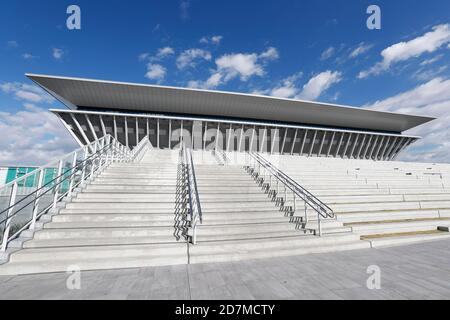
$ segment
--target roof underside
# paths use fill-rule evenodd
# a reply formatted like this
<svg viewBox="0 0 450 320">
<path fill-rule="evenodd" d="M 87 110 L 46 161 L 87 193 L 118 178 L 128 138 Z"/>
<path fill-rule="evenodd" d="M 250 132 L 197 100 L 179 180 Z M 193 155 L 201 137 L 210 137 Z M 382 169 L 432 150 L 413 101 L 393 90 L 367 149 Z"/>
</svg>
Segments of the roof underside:
<svg viewBox="0 0 450 320">
<path fill-rule="evenodd" d="M 250 119 L 324 126 L 338 128 L 350 128 L 399 133 L 435 119 L 430 117 L 383 112 L 321 103 L 246 94 L 168 87 L 150 85 L 72 78 L 27 74 L 28 77 L 70 108 L 75 109 L 82 107 L 100 110 L 127 110 L 145 113 L 159 113 L 196 115 L 242 119 Z"/>
</svg>

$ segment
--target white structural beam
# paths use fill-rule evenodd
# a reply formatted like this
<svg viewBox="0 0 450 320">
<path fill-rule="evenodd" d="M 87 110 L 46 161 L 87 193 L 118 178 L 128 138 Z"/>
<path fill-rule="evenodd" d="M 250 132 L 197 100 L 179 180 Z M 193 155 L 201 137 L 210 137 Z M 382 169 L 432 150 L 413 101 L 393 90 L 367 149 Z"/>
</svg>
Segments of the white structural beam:
<svg viewBox="0 0 450 320">
<path fill-rule="evenodd" d="M 168 139 L 169 150 L 171 150 L 171 146 L 172 130 L 172 121 L 170 118 L 169 123 L 169 131 L 168 135 L 169 133 L 168 137 L 169 141 Z"/>
<path fill-rule="evenodd" d="M 275 140 L 276 140 L 275 138 L 277 137 L 278 129 L 275 129 L 275 132 L 273 138 L 271 134 L 271 149 L 270 154 L 273 154 L 273 150 L 275 145 Z M 271 129 L 272 133 L 273 132 L 272 130 L 274 129 Z"/>
<path fill-rule="evenodd" d="M 367 155 L 367 153 L 371 144 L 371 143 L 373 136 L 371 136 L 373 135 L 369 136 L 369 141 L 368 141 L 364 150 L 363 157 L 365 159 Z"/>
<path fill-rule="evenodd" d="M 234 138 L 233 128 L 232 130 L 232 125 L 230 122 L 230 126 L 228 134 L 227 142 L 226 151 L 229 152 L 229 149 L 232 135 Z"/>
<path fill-rule="evenodd" d="M 287 136 L 288 128 L 285 128 L 285 132 L 282 144 L 282 147 L 280 151 L 280 154 L 283 154 L 284 152 L 285 144 Z"/>
<path fill-rule="evenodd" d="M 218 145 L 220 133 L 220 122 L 218 122 L 217 125 L 216 139 L 215 150 L 218 150 Z"/>
<path fill-rule="evenodd" d="M 357 157 L 355 158 L 359 159 L 360 157 L 361 152 L 364 146 L 366 138 L 367 138 L 367 135 L 364 135 L 362 141 L 358 150 Z"/>
<path fill-rule="evenodd" d="M 387 139 L 382 152 L 380 155 L 380 159 L 383 160 L 384 160 L 385 156 L 385 153 L 390 143 L 392 137 L 388 137 L 388 139 Z"/>
<path fill-rule="evenodd" d="M 160 120 L 158 117 L 157 122 L 157 147 L 159 150 L 160 146 Z"/>
<path fill-rule="evenodd" d="M 263 152 L 262 148 L 263 148 L 265 143 L 267 132 L 267 127 L 264 127 L 263 136 L 261 142 L 260 148 L 260 152 Z"/>
<path fill-rule="evenodd" d="M 254 135 L 255 137 L 256 130 L 256 126 L 253 126 L 252 134 L 251 139 L 251 141 L 249 147 L 249 152 L 253 151 Z"/>
<path fill-rule="evenodd" d="M 71 116 L 72 119 L 79 131 L 85 141 L 85 142 L 87 145 L 91 143 L 90 142 L 83 129 L 80 124 L 76 118 L 72 113 Z"/>
<path fill-rule="evenodd" d="M 339 153 L 340 149 L 342 145 L 343 139 L 345 135 L 345 133 L 341 133 L 340 139 L 335 152 L 335 157 L 337 157 Z"/>
<path fill-rule="evenodd" d="M 125 129 L 125 137 L 126 147 L 129 148 L 129 143 L 128 130 L 128 126 L 127 117 L 124 117 L 125 127 L 124 125 Z"/>
<path fill-rule="evenodd" d="M 350 133 L 347 139 L 345 148 L 344 149 L 342 156 L 342 158 L 344 158 L 347 152 L 348 148 L 350 144 L 350 142 L 352 138 L 353 134 L 351 133 Z M 350 156 L 349 157 L 350 159 Z"/>
<path fill-rule="evenodd" d="M 404 149 L 410 145 L 410 143 L 414 140 L 411 138 L 405 138 L 405 140 L 406 140 L 404 144 L 391 158 L 391 160 L 395 160 L 400 153 L 403 152 Z"/>
<path fill-rule="evenodd" d="M 380 142 L 376 152 L 375 155 L 374 159 L 377 160 L 378 160 L 379 155 L 382 147 L 383 147 L 384 143 L 384 141 L 387 139 L 385 138 L 387 137 L 383 136 Z"/>
<path fill-rule="evenodd" d="M 290 154 L 292 155 L 293 154 L 296 141 L 298 132 L 298 129 L 295 129 L 294 137 L 292 142 Z"/>
<path fill-rule="evenodd" d="M 353 157 L 355 149 L 356 149 L 356 146 L 360 135 L 359 132 L 356 136 L 355 140 L 354 140 L 350 155 L 349 155 L 348 159 L 349 157 L 349 159 Z"/>
<path fill-rule="evenodd" d="M 63 118 L 58 115 L 59 120 L 60 120 L 66 129 L 68 130 L 71 135 L 79 145 L 81 147 L 85 146 L 84 145 L 75 133 L 73 129 L 71 127 Z"/>
<path fill-rule="evenodd" d="M 303 153 L 304 147 L 305 145 L 308 132 L 308 129 L 306 129 L 304 135 L 301 148 L 300 153 L 301 156 Z"/>
<path fill-rule="evenodd" d="M 183 142 L 184 144 L 183 135 L 183 120 L 179 121 L 181 122 L 180 125 L 180 136 L 179 143 L 180 149 L 181 149 Z"/>
<path fill-rule="evenodd" d="M 88 115 L 86 113 L 85 116 L 86 122 L 87 122 L 93 136 L 95 140 L 98 140 L 98 138 L 91 121 Z"/>
<path fill-rule="evenodd" d="M 337 132 L 333 132 L 332 135 L 331 139 L 330 139 L 328 148 L 326 156 L 329 157 L 330 153 L 331 153 L 331 149 L 333 144 L 333 142 L 335 138 L 335 133 Z"/>
<path fill-rule="evenodd" d="M 314 133 L 313 138 L 311 142 L 311 148 L 310 146 L 309 156 L 313 155 L 312 154 L 312 153 L 314 146 L 317 135 L 318 130 L 315 130 Z"/>
<path fill-rule="evenodd" d="M 117 125 L 116 116 L 113 116 L 113 124 L 114 136 L 117 141 L 118 139 Z"/>
<path fill-rule="evenodd" d="M 374 143 L 371 149 L 371 151 L 369 155 L 369 159 L 372 159 L 373 154 L 378 142 L 379 138 L 379 136 L 376 136 L 375 139 Z"/>
<path fill-rule="evenodd" d="M 327 132 L 324 131 L 319 150 L 318 155 L 319 156 L 321 155 L 322 151 L 326 136 Z"/>
<path fill-rule="evenodd" d="M 241 129 L 241 133 L 239 139 L 238 151 L 241 152 L 242 138 L 243 140 L 244 132 L 244 125 L 242 125 Z"/>
<path fill-rule="evenodd" d="M 106 136 L 107 134 L 106 128 L 104 123 L 102 115 L 100 115 L 99 118 L 103 134 L 103 136 Z"/>
<path fill-rule="evenodd" d="M 139 130 L 138 119 L 136 116 L 136 147 L 139 142 Z"/>
<path fill-rule="evenodd" d="M 207 149 L 206 148 L 207 134 L 208 122 L 205 122 L 205 125 L 203 137 L 203 150 Z"/>
<path fill-rule="evenodd" d="M 396 153 L 400 148 L 402 146 L 406 139 L 404 138 L 399 138 L 398 141 L 388 156 L 388 160 L 392 160 L 392 159 Z"/>
<path fill-rule="evenodd" d="M 390 159 L 389 158 L 390 153 L 391 155 L 392 150 L 397 143 L 398 139 L 398 137 L 395 137 L 395 138 L 388 149 L 387 153 L 383 155 L 383 159 L 386 160 Z"/>
</svg>

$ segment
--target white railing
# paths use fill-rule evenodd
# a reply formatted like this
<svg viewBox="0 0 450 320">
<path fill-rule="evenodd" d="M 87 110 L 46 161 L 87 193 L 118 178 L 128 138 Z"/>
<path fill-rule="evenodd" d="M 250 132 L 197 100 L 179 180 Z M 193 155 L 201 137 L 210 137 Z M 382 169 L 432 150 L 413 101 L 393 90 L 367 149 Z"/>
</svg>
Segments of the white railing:
<svg viewBox="0 0 450 320">
<path fill-rule="evenodd" d="M 273 201 L 287 210 L 297 225 L 301 225 L 303 229 L 313 230 L 316 235 L 322 236 L 322 228 L 321 224 L 323 219 L 334 219 L 335 215 L 332 209 L 303 187 L 285 173 L 276 167 L 270 162 L 260 155 L 256 153 L 247 153 L 251 157 L 247 159 L 247 164 L 246 168 L 249 173 L 262 188 L 271 196 Z M 308 209 L 312 209 L 316 213 L 317 219 L 317 230 L 308 228 Z M 297 201 L 302 201 L 304 211 L 300 217 L 295 215 L 298 208 Z M 288 205 L 290 202 L 292 205 Z"/>
<path fill-rule="evenodd" d="M 113 162 L 126 162 L 133 161 L 133 157 L 138 151 L 134 154 L 126 147 L 109 135 L 107 135 L 55 161 L 49 163 L 1 187 L 0 194 L 6 194 L 10 195 L 2 198 L 0 204 L 0 239 L 1 243 L 0 252 L 4 252 L 10 241 L 14 239 L 25 229 L 34 229 L 38 219 L 52 209 L 57 207 L 58 203 L 66 197 L 70 197 L 75 189 L 91 178 L 100 173 Z M 21 192 L 23 187 L 28 193 Z M 30 182 L 35 186 L 30 189 Z"/>
<path fill-rule="evenodd" d="M 149 136 L 145 136 L 133 149 L 130 156 L 132 160 L 136 162 L 140 162 L 145 154 L 147 150 L 151 149 L 152 146 L 149 139 Z"/>
<path fill-rule="evenodd" d="M 187 148 L 183 142 L 181 151 L 182 155 L 182 162 L 184 169 L 185 177 L 185 181 L 187 188 L 187 194 L 188 198 L 187 200 L 189 208 L 188 213 L 186 218 L 188 222 L 188 236 L 192 244 L 196 244 L 197 234 L 197 227 L 198 223 L 202 224 L 202 211 L 199 197 L 198 193 L 196 177 L 195 172 L 195 168 L 193 163 L 192 154 L 192 150 Z"/>
</svg>

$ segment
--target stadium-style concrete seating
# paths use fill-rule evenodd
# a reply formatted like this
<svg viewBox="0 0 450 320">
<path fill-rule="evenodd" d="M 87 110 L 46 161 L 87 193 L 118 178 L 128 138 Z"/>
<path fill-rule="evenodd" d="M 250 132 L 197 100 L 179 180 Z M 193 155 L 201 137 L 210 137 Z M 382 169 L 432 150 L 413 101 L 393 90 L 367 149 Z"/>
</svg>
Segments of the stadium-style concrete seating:
<svg viewBox="0 0 450 320">
<path fill-rule="evenodd" d="M 353 233 L 359 234 L 363 240 L 369 241 L 373 247 L 380 246 L 431 240 L 449 236 L 449 232 L 439 232 L 438 226 L 450 226 L 450 165 L 443 164 L 412 163 L 396 161 L 389 162 L 383 161 L 354 160 L 331 158 L 276 156 L 265 155 L 265 157 L 332 208 L 337 215 L 337 219 L 352 229 Z"/>
<path fill-rule="evenodd" d="M 186 244 L 185 239 L 179 239 L 175 236 L 174 219 L 178 162 L 178 151 L 164 151 L 152 150 L 138 163 L 115 163 L 92 182 L 45 225 L 43 229 L 35 233 L 32 240 L 24 242 L 23 249 L 11 255 L 9 263 L 0 266 L 0 274 L 10 274 L 56 272 L 66 272 L 69 266 L 78 266 L 81 270 L 123 268 L 187 263 Z"/>
<path fill-rule="evenodd" d="M 450 236 L 448 232 L 437 231 L 439 226 L 450 226 L 450 165 L 395 162 L 381 162 L 327 158 L 310 158 L 286 155 L 278 156 L 262 155 L 331 207 L 338 218 L 323 220 L 321 237 L 300 229 L 262 190 L 244 168 L 246 155 L 241 154 L 224 165 L 220 157 L 210 152 L 194 151 L 193 156 L 198 189 L 202 210 L 202 223 L 198 228 L 196 245 L 188 244 L 182 234 L 184 227 L 179 225 L 183 207 L 180 203 L 180 154 L 178 150 L 162 150 L 150 149 L 140 163 L 115 163 L 79 192 L 39 231 L 34 233 L 33 238 L 21 244 L 22 249 L 12 254 L 9 263 L 0 266 L 0 274 L 13 274 L 55 272 L 66 272 L 68 267 L 76 266 L 83 270 L 123 268 L 163 265 L 228 261 L 355 249 L 439 239 Z M 308 208 L 308 228 L 317 228 L 317 214 Z M 295 215 L 301 215 L 305 210 L 299 202 Z"/>
</svg>

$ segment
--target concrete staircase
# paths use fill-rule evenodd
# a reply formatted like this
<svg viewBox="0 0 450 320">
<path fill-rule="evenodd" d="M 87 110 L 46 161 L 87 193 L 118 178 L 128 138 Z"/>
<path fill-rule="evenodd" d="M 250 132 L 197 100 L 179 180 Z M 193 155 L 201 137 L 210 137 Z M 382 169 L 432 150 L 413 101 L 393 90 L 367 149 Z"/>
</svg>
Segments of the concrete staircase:
<svg viewBox="0 0 450 320">
<path fill-rule="evenodd" d="M 323 236 L 319 237 L 297 228 L 288 215 L 265 194 L 243 167 L 244 161 L 233 161 L 225 165 L 211 152 L 193 152 L 198 189 L 203 213 L 203 222 L 198 228 L 196 245 L 188 244 L 184 236 L 182 207 L 180 203 L 180 183 L 179 150 L 148 150 L 141 162 L 114 164 L 83 188 L 37 232 L 28 232 L 32 238 L 20 244 L 21 250 L 11 254 L 9 262 L 0 266 L 0 275 L 57 272 L 64 272 L 73 267 L 84 270 L 126 268 L 165 265 L 229 261 L 347 250 L 432 240 L 450 236 L 449 232 L 440 232 L 437 227 L 450 227 L 450 165 L 417 164 L 284 156 L 264 156 L 331 207 L 337 215 L 337 220 L 324 220 L 322 226 Z M 317 228 L 317 215 L 313 210 L 307 210 L 309 221 L 307 227 Z M 298 216 L 303 212 L 302 207 L 298 204 Z"/>
<path fill-rule="evenodd" d="M 323 237 L 318 237 L 304 231 L 297 229 L 295 223 L 290 222 L 290 218 L 278 207 L 269 198 L 261 189 L 244 169 L 242 164 L 233 164 L 222 166 L 214 163 L 213 155 L 209 160 L 208 153 L 196 152 L 194 158 L 198 189 L 203 213 L 203 223 L 199 226 L 197 236 L 197 245 L 189 247 L 190 262 L 195 263 L 227 261 L 256 258 L 270 257 L 361 248 L 368 247 L 368 244 L 360 241 L 358 236 L 351 233 L 351 228 L 343 226 L 342 222 L 331 220 L 323 222 Z"/>
<path fill-rule="evenodd" d="M 65 272 L 69 266 L 77 266 L 83 270 L 123 268 L 187 263 L 187 245 L 185 239 L 177 234 L 174 226 L 178 157 L 178 151 L 164 151 L 150 150 L 139 163 L 126 163 L 114 164 L 93 181 L 53 217 L 52 221 L 44 225 L 43 229 L 35 233 L 33 239 L 23 243 L 23 249 L 12 254 L 9 263 L 0 266 L 0 274 L 44 273 L 49 272 Z"/>
<path fill-rule="evenodd" d="M 420 164 L 401 162 L 379 162 L 360 160 L 347 160 L 331 158 L 314 158 L 294 157 L 286 156 L 267 156 L 272 162 L 276 162 L 280 168 L 317 196 L 334 210 L 339 220 L 352 229 L 353 233 L 360 235 L 362 239 L 370 242 L 372 247 L 411 243 L 429 240 L 439 239 L 450 236 L 449 232 L 439 232 L 438 227 L 450 227 L 450 180 L 448 176 L 450 169 L 449 165 Z"/>
</svg>

